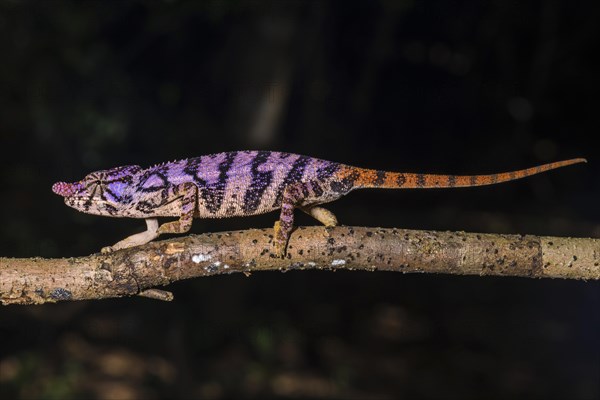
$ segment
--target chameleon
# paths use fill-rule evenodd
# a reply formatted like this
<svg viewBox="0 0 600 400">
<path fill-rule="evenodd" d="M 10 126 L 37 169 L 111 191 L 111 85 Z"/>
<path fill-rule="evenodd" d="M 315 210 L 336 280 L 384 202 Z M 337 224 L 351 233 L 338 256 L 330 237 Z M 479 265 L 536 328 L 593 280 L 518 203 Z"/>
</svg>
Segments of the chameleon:
<svg viewBox="0 0 600 400">
<path fill-rule="evenodd" d="M 276 256 L 285 257 L 288 241 L 294 225 L 294 209 L 298 208 L 328 227 L 338 225 L 337 217 L 322 205 L 333 201 L 356 189 L 371 188 L 398 189 L 472 187 L 511 181 L 565 166 L 586 161 L 582 158 L 569 159 L 511 172 L 465 176 L 393 172 L 361 168 L 302 155 L 271 151 L 235 151 L 207 155 L 159 164 L 145 169 L 137 165 L 122 166 L 90 173 L 81 180 L 73 183 L 57 182 L 52 187 L 53 192 L 63 197 L 65 204 L 81 212 L 103 216 L 117 217 L 144 218 L 147 226 L 146 231 L 132 235 L 101 251 L 108 252 L 145 244 L 163 234 L 178 234 L 188 232 L 194 218 L 218 218 L 255 215 L 280 210 L 279 220 L 274 224 L 273 249 Z M 158 224 L 157 217 L 178 217 L 175 221 Z"/>
</svg>

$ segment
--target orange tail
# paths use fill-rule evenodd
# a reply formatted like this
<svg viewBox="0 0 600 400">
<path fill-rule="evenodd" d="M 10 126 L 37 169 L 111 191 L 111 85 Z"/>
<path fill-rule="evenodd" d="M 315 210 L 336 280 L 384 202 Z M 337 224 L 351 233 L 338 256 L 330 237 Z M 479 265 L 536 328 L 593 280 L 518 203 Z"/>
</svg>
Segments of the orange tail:
<svg viewBox="0 0 600 400">
<path fill-rule="evenodd" d="M 439 188 L 468 187 L 488 185 L 510 181 L 526 177 L 554 169 L 578 163 L 587 162 L 584 158 L 565 160 L 516 171 L 485 175 L 459 176 L 453 175 L 418 174 L 412 173 L 401 173 L 349 167 L 345 168 L 339 172 L 343 177 L 354 176 L 354 186 L 357 188 L 386 188 L 390 189 L 411 188 Z"/>
</svg>

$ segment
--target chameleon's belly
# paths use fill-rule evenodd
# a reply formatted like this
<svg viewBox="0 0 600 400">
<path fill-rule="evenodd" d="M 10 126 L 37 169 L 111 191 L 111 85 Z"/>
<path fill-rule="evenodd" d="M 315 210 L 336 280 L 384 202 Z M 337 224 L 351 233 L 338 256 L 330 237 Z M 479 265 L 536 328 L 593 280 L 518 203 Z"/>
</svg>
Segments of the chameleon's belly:
<svg viewBox="0 0 600 400">
<path fill-rule="evenodd" d="M 280 210 L 283 197 L 283 190 L 269 190 L 262 193 L 258 190 L 252 190 L 244 192 L 241 188 L 237 187 L 229 195 L 225 195 L 221 207 L 214 209 L 214 193 L 199 192 L 197 210 L 194 217 L 205 218 L 216 218 L 239 217 L 263 214 L 274 211 Z M 309 206 L 327 203 L 335 200 L 342 196 L 329 190 L 324 190 L 317 193 L 310 194 L 299 203 L 294 205 L 300 207 Z M 311 183 L 311 187 L 314 187 L 315 183 Z"/>
<path fill-rule="evenodd" d="M 262 206 L 252 210 L 248 210 L 244 205 L 233 201 L 224 202 L 221 208 L 214 212 L 208 209 L 201 199 L 198 205 L 197 212 L 195 213 L 195 217 L 200 218 L 218 218 L 239 217 L 263 214 L 270 212 L 275 211 L 280 207 L 270 207 Z"/>
</svg>

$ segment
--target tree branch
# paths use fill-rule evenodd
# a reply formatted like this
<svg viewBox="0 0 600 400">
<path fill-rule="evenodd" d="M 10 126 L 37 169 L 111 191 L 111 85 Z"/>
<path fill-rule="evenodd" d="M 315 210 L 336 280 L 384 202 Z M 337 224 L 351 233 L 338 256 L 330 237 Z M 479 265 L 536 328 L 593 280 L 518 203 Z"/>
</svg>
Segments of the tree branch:
<svg viewBox="0 0 600 400">
<path fill-rule="evenodd" d="M 173 299 L 171 293 L 152 288 L 180 280 L 227 273 L 242 272 L 248 275 L 253 272 L 270 270 L 337 269 L 355 270 L 440 273 L 464 275 L 483 275 L 594 280 L 600 279 L 600 239 L 584 238 L 570 238 L 426 231 L 356 227 L 299 227 L 292 235 L 285 260 L 277 258 L 271 253 L 272 229 L 258 229 L 187 236 L 156 242 L 107 254 L 95 254 L 85 257 L 61 259 L 22 259 L 0 258 L 0 301 L 4 304 L 37 304 L 67 300 L 96 299 L 134 295 L 139 295 L 167 301 Z"/>
</svg>

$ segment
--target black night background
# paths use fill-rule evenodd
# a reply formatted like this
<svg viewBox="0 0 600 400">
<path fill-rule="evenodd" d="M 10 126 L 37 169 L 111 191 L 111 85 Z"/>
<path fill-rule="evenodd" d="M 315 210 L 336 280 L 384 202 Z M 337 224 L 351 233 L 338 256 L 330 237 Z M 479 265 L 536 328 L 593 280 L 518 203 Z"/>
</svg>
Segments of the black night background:
<svg viewBox="0 0 600 400">
<path fill-rule="evenodd" d="M 513 170 L 562 159 L 586 157 L 589 162 L 506 184 L 470 189 L 354 192 L 329 206 L 345 225 L 600 238 L 599 66 L 600 6 L 597 2 L 543 1 L 235 1 L 64 1 L 0 0 L 0 257 L 67 257 L 88 255 L 146 227 L 141 220 L 114 219 L 82 214 L 68 207 L 49 189 L 55 181 L 76 181 L 91 171 L 129 164 L 145 165 L 229 150 L 260 149 L 288 151 L 364 167 L 410 172 L 477 174 Z M 598 282 L 360 272 L 301 271 L 221 276 L 179 282 L 166 287 L 176 295 L 171 304 L 139 297 L 0 308 L 0 397 L 20 399 L 299 398 L 328 399 L 458 398 L 596 399 L 600 398 L 600 294 Z M 277 213 L 254 217 L 220 220 L 195 220 L 192 233 L 273 226 Z M 318 224 L 298 212 L 297 225 Z"/>
</svg>

